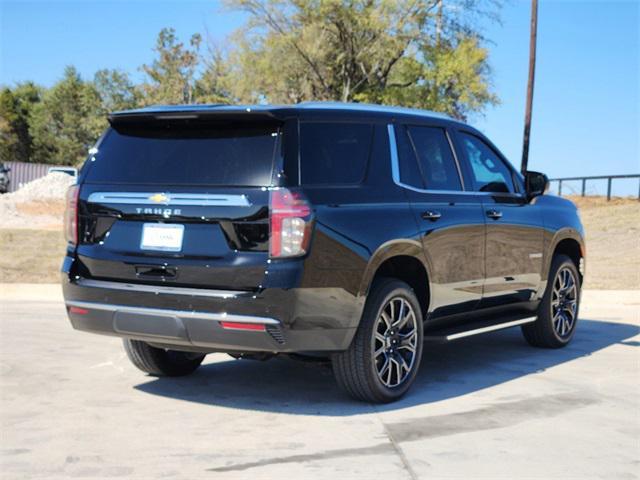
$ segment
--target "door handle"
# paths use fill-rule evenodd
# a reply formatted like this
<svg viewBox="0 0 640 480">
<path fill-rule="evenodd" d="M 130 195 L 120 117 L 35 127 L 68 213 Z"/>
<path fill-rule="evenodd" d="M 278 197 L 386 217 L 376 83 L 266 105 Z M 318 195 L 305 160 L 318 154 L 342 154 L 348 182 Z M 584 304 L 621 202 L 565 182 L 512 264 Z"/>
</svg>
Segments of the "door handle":
<svg viewBox="0 0 640 480">
<path fill-rule="evenodd" d="M 436 211 L 429 210 L 424 212 L 421 215 L 422 218 L 426 220 L 436 221 L 437 220 L 442 216 L 440 212 Z"/>
<path fill-rule="evenodd" d="M 500 211 L 493 209 L 489 210 L 486 213 L 488 217 L 493 219 L 496 220 L 501 218 L 503 214 Z"/>
</svg>

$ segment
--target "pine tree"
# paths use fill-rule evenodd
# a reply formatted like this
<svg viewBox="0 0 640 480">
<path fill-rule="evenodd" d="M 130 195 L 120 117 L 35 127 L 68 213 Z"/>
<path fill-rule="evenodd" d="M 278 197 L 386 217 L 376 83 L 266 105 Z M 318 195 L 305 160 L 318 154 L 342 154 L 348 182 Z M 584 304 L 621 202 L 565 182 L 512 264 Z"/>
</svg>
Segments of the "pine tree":
<svg viewBox="0 0 640 480">
<path fill-rule="evenodd" d="M 86 156 L 88 150 L 94 143 L 106 126 L 106 121 L 101 108 L 99 94 L 92 83 L 83 81 L 76 69 L 72 67 L 67 67 L 61 80 L 45 93 L 42 101 L 34 107 L 29 131 L 33 138 L 34 147 L 32 161 L 67 165 L 78 165 Z"/>
<path fill-rule="evenodd" d="M 32 111 L 34 107 L 41 99 L 42 89 L 31 82 L 19 84 L 14 88 L 5 87 L 0 93 L 0 161 L 12 161 L 29 162 L 32 154 L 33 144 L 33 139 L 29 131 L 29 124 Z"/>
</svg>

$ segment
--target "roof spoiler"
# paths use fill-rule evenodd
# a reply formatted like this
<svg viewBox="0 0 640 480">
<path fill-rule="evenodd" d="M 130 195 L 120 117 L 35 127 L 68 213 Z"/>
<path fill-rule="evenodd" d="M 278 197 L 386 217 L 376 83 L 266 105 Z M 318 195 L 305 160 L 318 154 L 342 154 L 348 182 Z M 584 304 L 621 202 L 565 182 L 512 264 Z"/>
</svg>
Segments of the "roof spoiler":
<svg viewBox="0 0 640 480">
<path fill-rule="evenodd" d="M 242 108 L 219 105 L 221 108 L 208 108 L 213 106 L 208 104 L 206 109 L 199 110 L 194 108 L 179 109 L 181 108 L 166 108 L 150 107 L 134 110 L 115 112 L 108 115 L 108 120 L 111 125 L 119 125 L 129 123 L 150 122 L 168 120 L 184 121 L 192 120 L 233 122 L 240 121 L 276 121 L 280 119 L 271 111 L 265 110 L 253 110 L 250 108 Z"/>
</svg>

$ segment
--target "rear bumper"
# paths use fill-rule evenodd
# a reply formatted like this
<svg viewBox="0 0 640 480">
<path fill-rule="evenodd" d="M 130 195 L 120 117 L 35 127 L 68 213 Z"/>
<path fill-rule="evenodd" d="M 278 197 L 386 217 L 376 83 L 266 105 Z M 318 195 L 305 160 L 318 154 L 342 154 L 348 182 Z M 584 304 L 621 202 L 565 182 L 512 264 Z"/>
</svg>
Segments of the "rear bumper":
<svg viewBox="0 0 640 480">
<path fill-rule="evenodd" d="M 146 341 L 154 344 L 207 352 L 219 351 L 236 352 L 333 352 L 347 349 L 355 333 L 361 313 L 361 301 L 341 289 L 323 288 L 266 289 L 259 292 L 239 292 L 161 287 L 78 279 L 70 280 L 68 275 L 63 272 L 63 290 L 68 316 L 73 327 L 78 330 Z M 255 329 L 245 330 L 223 322 L 255 325 Z"/>
<path fill-rule="evenodd" d="M 157 343 L 184 346 L 231 349 L 242 348 L 259 349 L 272 348 L 272 339 L 279 346 L 285 343 L 280 322 L 271 318 L 188 311 L 136 307 L 88 302 L 67 301 L 66 305 L 70 320 L 75 329 L 91 332 L 139 339 Z M 251 330 L 243 331 L 242 326 L 251 327 Z M 224 328 L 224 325 L 232 325 L 232 328 Z M 260 334 L 268 333 L 270 338 Z"/>
</svg>

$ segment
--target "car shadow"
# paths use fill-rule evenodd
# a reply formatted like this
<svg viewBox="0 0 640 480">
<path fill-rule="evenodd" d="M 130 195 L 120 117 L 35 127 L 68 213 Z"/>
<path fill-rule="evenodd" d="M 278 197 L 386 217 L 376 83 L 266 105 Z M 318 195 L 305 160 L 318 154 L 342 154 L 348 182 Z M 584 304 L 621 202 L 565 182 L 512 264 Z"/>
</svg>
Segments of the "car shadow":
<svg viewBox="0 0 640 480">
<path fill-rule="evenodd" d="M 548 369 L 593 353 L 615 344 L 621 344 L 628 348 L 638 347 L 638 342 L 630 339 L 640 333 L 640 327 L 630 324 L 581 319 L 573 342 L 566 348 L 554 350 L 532 348 L 524 340 L 519 329 L 510 329 L 445 344 L 426 344 L 420 371 L 410 392 L 402 399 L 394 403 L 375 407 L 378 411 L 395 410 L 462 396 Z M 234 360 L 229 356 L 229 360 L 205 364 L 192 376 L 177 378 L 154 378 L 135 387 L 138 391 L 186 401 L 229 408 L 307 415 L 346 416 L 371 412 L 373 406 L 351 400 L 337 388 L 329 363 L 303 362 L 285 358 L 277 358 L 264 362 L 249 360 Z"/>
</svg>

